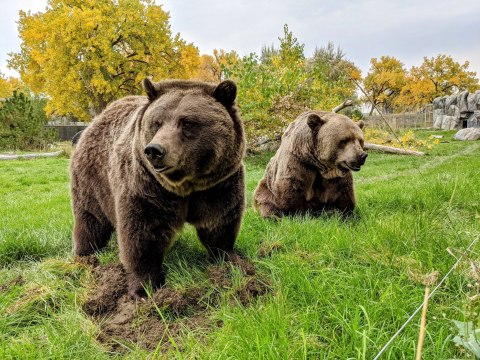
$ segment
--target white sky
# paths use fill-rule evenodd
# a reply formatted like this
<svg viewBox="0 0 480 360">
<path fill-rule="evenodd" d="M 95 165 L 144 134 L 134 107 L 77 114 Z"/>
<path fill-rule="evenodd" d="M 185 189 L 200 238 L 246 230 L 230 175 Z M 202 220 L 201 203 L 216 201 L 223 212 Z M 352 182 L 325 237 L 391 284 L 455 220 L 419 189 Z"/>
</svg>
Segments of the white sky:
<svg viewBox="0 0 480 360">
<path fill-rule="evenodd" d="M 305 55 L 310 56 L 316 46 L 325 46 L 329 40 L 341 46 L 347 57 L 362 69 L 363 75 L 368 71 L 370 58 L 385 55 L 395 56 L 409 68 L 413 65 L 420 65 L 424 56 L 432 57 L 441 54 L 451 55 L 458 62 L 470 61 L 470 67 L 480 78 L 480 0 L 460 0 L 456 1 L 436 0 L 392 0 L 388 1 L 376 0 L 328 0 L 246 0 L 240 1 L 222 0 L 155 0 L 159 4 L 163 4 L 165 10 L 170 11 L 172 31 L 181 33 L 183 38 L 199 47 L 201 53 L 211 53 L 214 48 L 236 51 L 243 55 L 253 52 L 260 53 L 262 45 L 278 44 L 278 38 L 283 32 L 283 26 L 286 22 L 300 42 L 305 44 Z M 7 53 L 19 51 L 19 43 L 16 20 L 20 9 L 36 11 L 45 10 L 47 0 L 0 0 L 0 70 L 3 74 L 16 76 L 15 72 L 7 68 Z"/>
</svg>

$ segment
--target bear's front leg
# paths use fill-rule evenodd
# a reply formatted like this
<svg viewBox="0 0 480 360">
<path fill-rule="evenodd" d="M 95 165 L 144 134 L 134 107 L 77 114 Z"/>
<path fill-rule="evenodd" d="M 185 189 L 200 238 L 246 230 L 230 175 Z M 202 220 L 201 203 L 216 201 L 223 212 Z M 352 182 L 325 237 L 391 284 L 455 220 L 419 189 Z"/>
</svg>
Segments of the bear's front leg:
<svg viewBox="0 0 480 360">
<path fill-rule="evenodd" d="M 224 255 L 232 252 L 240 228 L 242 217 L 241 212 L 237 209 L 223 216 L 220 222 L 215 226 L 197 227 L 197 233 L 200 240 L 207 250 L 210 256 L 214 258 L 219 258 Z"/>
<path fill-rule="evenodd" d="M 306 190 L 307 186 L 303 179 L 298 179 L 292 176 L 292 177 L 279 180 L 274 184 L 274 203 L 277 216 L 283 216 L 306 215 L 307 209 L 307 201 Z"/>
<path fill-rule="evenodd" d="M 344 217 L 352 216 L 356 203 L 354 189 L 353 178 L 351 173 L 347 173 L 344 177 L 340 177 L 329 179 L 323 179 L 319 176 L 314 185 L 315 191 L 315 195 L 309 204 L 311 212 L 318 215 L 324 212 L 338 212 Z"/>
<path fill-rule="evenodd" d="M 129 294 L 135 297 L 146 298 L 146 293 L 144 287 L 150 282 L 154 289 L 163 286 L 165 282 L 165 276 L 162 270 L 162 265 L 165 253 L 171 245 L 176 230 L 183 224 L 186 210 L 182 210 L 182 204 L 178 204 L 165 202 L 159 203 L 154 200 L 140 197 L 122 197 L 117 203 L 117 228 L 120 251 L 120 259 L 128 275 L 128 288 Z"/>
<path fill-rule="evenodd" d="M 245 200 L 244 171 L 242 166 L 237 172 L 223 182 L 207 190 L 192 194 L 189 199 L 187 221 L 196 227 L 198 237 L 207 250 L 210 256 L 217 257 L 232 251 L 239 231 L 245 206 Z"/>
</svg>

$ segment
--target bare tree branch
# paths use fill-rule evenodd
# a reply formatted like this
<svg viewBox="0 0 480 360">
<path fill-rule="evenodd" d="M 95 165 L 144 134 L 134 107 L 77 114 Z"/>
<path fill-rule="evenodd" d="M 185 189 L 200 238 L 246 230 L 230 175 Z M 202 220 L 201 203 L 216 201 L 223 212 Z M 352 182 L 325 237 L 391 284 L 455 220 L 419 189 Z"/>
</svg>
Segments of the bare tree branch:
<svg viewBox="0 0 480 360">
<path fill-rule="evenodd" d="M 349 107 L 353 105 L 353 101 L 351 99 L 347 99 L 341 104 L 332 109 L 332 112 L 337 113 L 343 109 Z"/>
</svg>

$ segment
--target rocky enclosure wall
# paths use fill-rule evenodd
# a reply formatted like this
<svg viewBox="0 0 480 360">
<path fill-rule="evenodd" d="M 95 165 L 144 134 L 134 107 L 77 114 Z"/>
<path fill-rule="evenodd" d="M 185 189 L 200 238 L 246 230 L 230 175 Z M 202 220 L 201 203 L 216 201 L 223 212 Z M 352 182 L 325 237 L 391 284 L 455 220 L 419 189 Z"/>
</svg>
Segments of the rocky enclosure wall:
<svg viewBox="0 0 480 360">
<path fill-rule="evenodd" d="M 474 93 L 469 93 L 467 90 L 454 95 L 438 97 L 433 100 L 433 128 L 449 130 L 475 127 L 476 128 L 480 128 L 480 89 Z"/>
</svg>

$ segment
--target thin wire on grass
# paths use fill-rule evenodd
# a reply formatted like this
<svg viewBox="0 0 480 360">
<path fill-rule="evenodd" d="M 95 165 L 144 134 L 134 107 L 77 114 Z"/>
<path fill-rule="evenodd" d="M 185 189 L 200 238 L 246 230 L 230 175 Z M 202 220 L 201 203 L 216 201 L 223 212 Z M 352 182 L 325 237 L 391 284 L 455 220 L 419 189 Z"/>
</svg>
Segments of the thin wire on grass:
<svg viewBox="0 0 480 360">
<path fill-rule="evenodd" d="M 389 346 L 395 339 L 405 328 L 413 319 L 423 307 L 425 302 L 429 300 L 435 293 L 458 265 L 463 258 L 470 249 L 477 241 L 480 237 L 480 236 L 476 236 L 470 244 L 463 253 L 461 253 L 457 260 L 454 264 L 438 284 L 432 291 L 429 295 L 427 299 L 423 301 L 406 321 L 399 329 L 382 348 L 374 358 L 373 360 L 377 360 L 386 350 Z"/>
<path fill-rule="evenodd" d="M 378 353 L 373 360 L 377 360 L 386 350 L 388 347 L 394 340 L 404 329 L 413 319 L 424 306 L 453 271 L 457 266 L 466 254 L 479 238 L 478 235 L 470 244 L 465 251 L 457 260 L 452 267 L 428 296 L 400 328 L 390 339 Z M 366 97 L 370 102 L 380 115 L 382 119 L 388 127 L 390 131 L 405 150 L 405 148 L 403 144 L 382 113 L 375 104 L 370 97 L 362 87 L 355 79 L 351 78 L 352 81 Z M 455 223 L 451 218 L 447 210 L 446 214 L 449 221 L 453 228 L 458 229 Z M 457 181 L 456 181 L 454 190 L 450 199 L 449 204 L 450 208 L 457 185 Z M 423 175 L 419 168 L 415 168 L 422 177 Z"/>
</svg>

